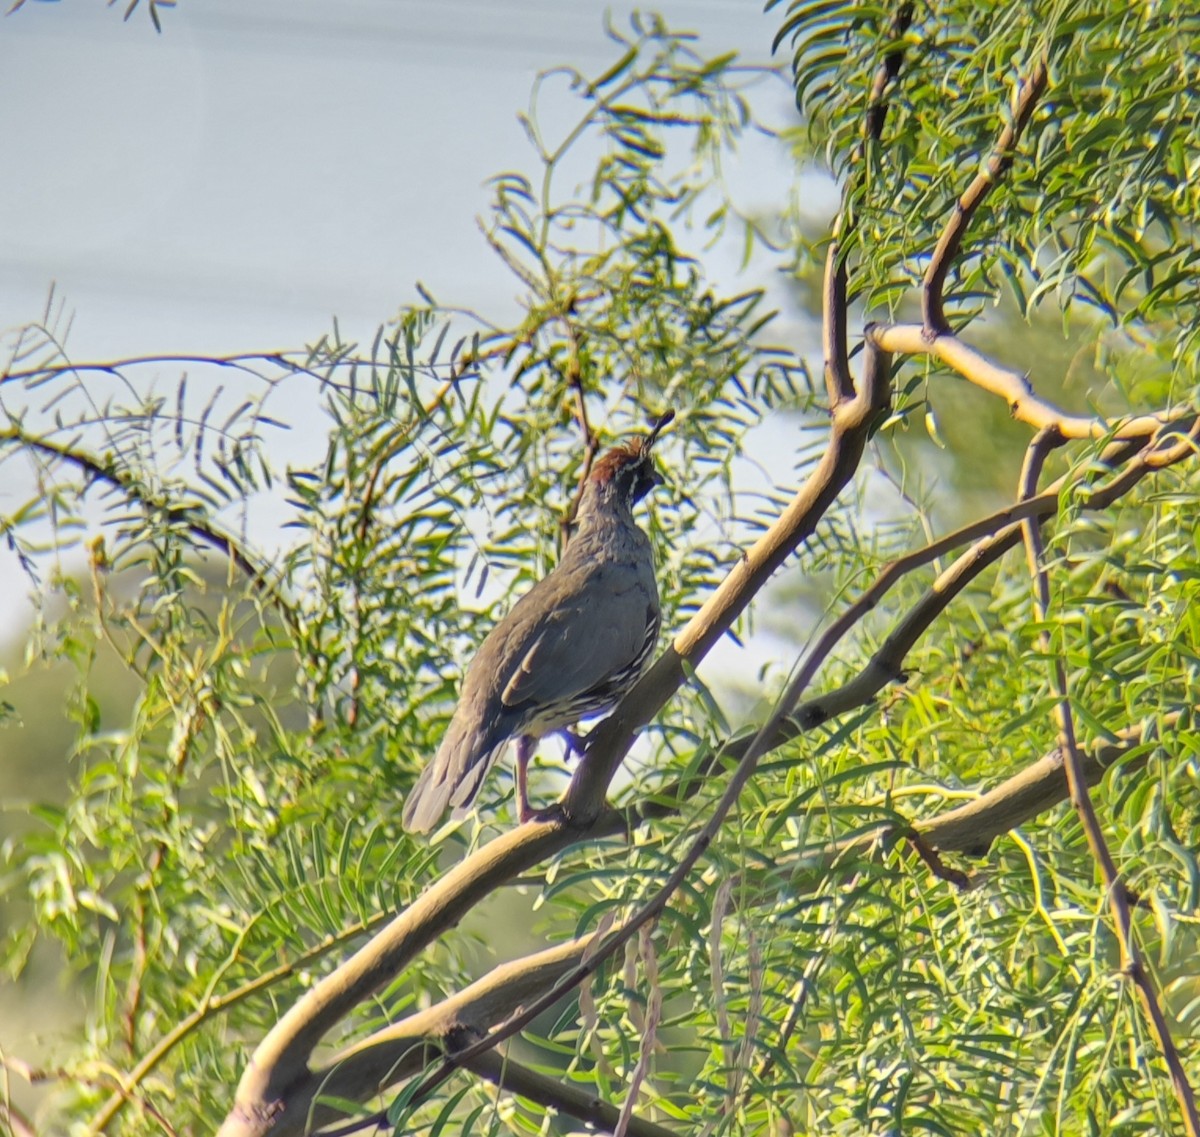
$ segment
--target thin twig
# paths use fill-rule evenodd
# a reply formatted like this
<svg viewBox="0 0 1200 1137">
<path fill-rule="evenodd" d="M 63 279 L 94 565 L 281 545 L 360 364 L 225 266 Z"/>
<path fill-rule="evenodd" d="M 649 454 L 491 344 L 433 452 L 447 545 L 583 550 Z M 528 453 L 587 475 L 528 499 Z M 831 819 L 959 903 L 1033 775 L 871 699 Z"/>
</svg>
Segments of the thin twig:
<svg viewBox="0 0 1200 1137">
<path fill-rule="evenodd" d="M 755 1074 L 754 1081 L 760 1083 L 776 1065 L 778 1056 L 785 1052 L 804 1012 L 810 992 L 814 989 L 817 974 L 828 957 L 827 948 L 841 927 L 844 917 L 858 900 L 858 888 L 863 875 L 857 872 L 846 886 L 845 891 L 847 895 L 821 933 L 820 942 L 806 963 L 797 984 L 798 992 L 775 1044 L 765 1050 Z M 751 1083 L 747 1083 L 743 1095 L 743 1102 L 749 1096 Z"/>
<path fill-rule="evenodd" d="M 466 1068 L 507 1091 L 576 1119 L 599 1132 L 614 1133 L 618 1125 L 619 1111 L 594 1093 L 530 1069 L 493 1050 L 475 1057 Z M 653 1122 L 630 1115 L 625 1131 L 629 1137 L 678 1137 L 675 1133 Z"/>
<path fill-rule="evenodd" d="M 889 107 L 888 88 L 898 75 L 903 59 L 903 38 L 911 25 L 915 12 L 915 4 L 906 1 L 896 10 L 888 33 L 894 46 L 884 54 L 874 76 L 864 119 L 864 132 L 867 142 L 874 143 L 881 139 Z"/>
<path fill-rule="evenodd" d="M 843 195 L 843 206 L 834 221 L 824 269 L 822 303 L 822 341 L 825 382 L 831 409 L 855 396 L 855 388 L 850 370 L 847 340 L 848 300 L 848 271 L 845 248 L 855 228 L 855 222 L 847 219 L 846 204 L 854 188 L 848 185 Z M 868 148 L 881 140 L 889 104 L 887 97 L 889 86 L 896 80 L 903 58 L 902 39 L 913 21 L 915 5 L 905 1 L 896 11 L 889 32 L 894 47 L 885 54 L 875 72 L 863 122 L 863 136 L 855 151 L 852 162 L 859 165 L 865 160 Z"/>
<path fill-rule="evenodd" d="M 1054 647 L 1048 628 L 1043 628 L 1040 638 L 1042 649 L 1051 659 L 1050 676 L 1067 781 L 1072 802 L 1101 875 L 1117 935 L 1124 976 L 1134 984 L 1165 1061 L 1189 1137 L 1200 1137 L 1200 1119 L 1192 1090 L 1164 1014 L 1153 979 L 1142 959 L 1134 935 L 1129 895 L 1109 849 L 1089 791 L 1084 762 L 1077 743 L 1063 651 Z M 1036 617 L 1043 625 L 1050 619 L 1051 595 L 1040 527 L 1028 519 L 1021 523 L 1029 569 L 1033 583 Z M 1062 444 L 1062 436 L 1052 429 L 1040 431 L 1028 447 L 1021 478 L 1021 497 L 1034 496 L 1046 455 L 1054 447 Z"/>
<path fill-rule="evenodd" d="M 583 385 L 578 336 L 573 323 L 568 314 L 562 319 L 567 331 L 569 346 L 569 356 L 567 370 L 567 382 L 574 399 L 573 413 L 580 430 L 584 447 L 584 455 L 574 496 L 560 522 L 560 552 L 566 548 L 570 535 L 598 449 L 598 441 L 590 425 L 586 403 L 586 395 Z"/>
<path fill-rule="evenodd" d="M 121 379 L 123 369 L 150 366 L 189 366 L 204 365 L 242 371 L 256 378 L 265 378 L 252 364 L 275 366 L 289 374 L 307 376 L 325 385 L 330 385 L 329 376 L 298 360 L 313 360 L 313 351 L 296 349 L 271 352 L 257 352 L 207 356 L 203 355 L 173 354 L 135 356 L 112 361 L 84 361 L 40 366 L 17 371 L 0 371 L 0 384 L 16 383 L 53 378 L 61 375 L 104 374 Z M 462 362 L 428 366 L 433 373 L 440 367 L 449 367 L 450 378 L 461 378 L 467 366 L 507 353 L 512 347 L 506 338 L 502 343 L 479 352 L 466 353 Z M 322 359 L 322 365 L 330 371 L 379 366 L 379 360 L 350 355 Z M 455 311 L 477 320 L 473 313 L 443 307 L 440 312 L 452 315 Z"/>
<path fill-rule="evenodd" d="M 905 838 L 926 866 L 938 879 L 951 884 L 961 891 L 968 891 L 975 887 L 977 883 L 968 873 L 948 865 L 942 860 L 937 849 L 924 838 L 918 830 L 914 828 L 903 834 Z"/>
<path fill-rule="evenodd" d="M 297 630 L 296 618 L 289 604 L 270 580 L 271 566 L 265 562 L 256 561 L 234 537 L 204 517 L 204 508 L 199 504 L 171 504 L 162 498 L 149 495 L 130 477 L 118 468 L 113 459 L 99 459 L 79 449 L 32 436 L 19 427 L 13 426 L 0 433 L 0 443 L 14 442 L 27 449 L 75 466 L 92 480 L 110 485 L 145 508 L 163 511 L 170 522 L 181 523 L 193 538 L 225 555 L 265 594 L 292 630 Z"/>
<path fill-rule="evenodd" d="M 662 990 L 658 977 L 657 962 L 653 946 L 653 925 L 648 924 L 639 929 L 639 952 L 647 989 L 647 1004 L 638 1060 L 626 1085 L 626 1096 L 612 1137 L 626 1137 L 633 1132 L 634 1110 L 641 1087 L 649 1073 L 657 1038 L 657 1033 L 662 1011 Z"/>
</svg>

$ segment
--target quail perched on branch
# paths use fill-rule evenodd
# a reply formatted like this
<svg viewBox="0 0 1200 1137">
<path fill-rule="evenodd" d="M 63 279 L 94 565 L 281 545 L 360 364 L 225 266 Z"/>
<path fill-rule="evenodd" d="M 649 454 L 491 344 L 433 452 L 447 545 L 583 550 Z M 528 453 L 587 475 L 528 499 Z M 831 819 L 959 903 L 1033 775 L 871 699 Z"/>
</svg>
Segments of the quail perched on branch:
<svg viewBox="0 0 1200 1137">
<path fill-rule="evenodd" d="M 467 670 L 455 712 L 435 758 L 422 773 L 404 805 L 403 824 L 411 832 L 427 832 L 438 822 L 448 805 L 464 809 L 473 802 L 488 771 L 510 740 L 516 738 L 517 811 L 521 822 L 532 816 L 526 792 L 526 770 L 540 738 L 613 708 L 643 673 L 655 645 L 660 623 L 660 607 L 649 541 L 633 520 L 632 507 L 662 479 L 654 469 L 651 451 L 658 434 L 674 416 L 668 411 L 647 435 L 611 450 L 596 462 L 581 493 L 575 532 L 557 566 L 525 595 L 487 636 Z"/>
</svg>

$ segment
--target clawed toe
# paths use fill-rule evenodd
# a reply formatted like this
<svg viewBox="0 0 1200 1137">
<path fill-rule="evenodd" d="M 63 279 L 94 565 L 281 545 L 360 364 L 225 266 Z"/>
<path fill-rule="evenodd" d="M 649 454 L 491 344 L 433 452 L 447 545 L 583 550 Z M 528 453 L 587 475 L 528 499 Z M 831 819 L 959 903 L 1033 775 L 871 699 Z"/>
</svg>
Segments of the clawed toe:
<svg viewBox="0 0 1200 1137">
<path fill-rule="evenodd" d="M 580 757 L 584 755 L 590 743 L 592 735 L 590 731 L 586 734 L 581 734 L 569 728 L 564 728 L 561 733 L 567 744 L 567 758 Z"/>
</svg>

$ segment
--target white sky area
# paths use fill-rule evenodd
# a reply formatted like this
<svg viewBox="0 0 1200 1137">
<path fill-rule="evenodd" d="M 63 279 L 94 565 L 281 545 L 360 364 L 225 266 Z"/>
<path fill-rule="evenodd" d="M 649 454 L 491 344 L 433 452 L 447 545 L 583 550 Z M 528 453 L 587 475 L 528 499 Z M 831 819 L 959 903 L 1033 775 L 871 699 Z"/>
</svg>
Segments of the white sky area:
<svg viewBox="0 0 1200 1137">
<path fill-rule="evenodd" d="M 367 339 L 404 304 L 416 301 L 418 279 L 440 300 L 504 319 L 516 312 L 517 282 L 485 245 L 476 220 L 487 209 L 487 178 L 503 170 L 536 171 L 534 156 L 519 120 L 537 72 L 566 63 L 597 74 L 619 54 L 602 29 L 605 16 L 627 31 L 630 5 L 578 0 L 186 0 L 161 12 L 164 32 L 156 34 L 143 4 L 127 22 L 100 0 L 32 0 L 0 22 L 0 131 L 8 158 L 0 189 L 0 329 L 40 319 L 51 284 L 73 315 L 67 349 L 74 362 L 159 354 L 216 354 L 300 347 L 330 330 L 335 316 L 346 339 Z M 750 63 L 767 63 L 779 15 L 750 0 L 677 0 L 656 6 L 672 26 L 697 31 L 701 53 L 739 52 Z M 751 135 L 726 172 L 740 209 L 774 212 L 794 189 L 794 169 L 782 144 Z M 734 241 L 707 254 L 705 272 L 722 289 L 767 285 L 774 304 L 788 308 L 786 291 L 769 263 L 739 278 L 740 245 Z M 8 551 L 0 549 L 0 640 L 18 636 L 29 613 L 29 583 Z M 791 481 L 794 423 L 765 424 L 756 462 Z M 794 114 L 785 82 L 762 85 L 757 110 L 769 123 L 787 124 Z M 30 496 L 11 463 L 0 470 L 0 512 Z M 284 453 L 324 448 L 320 422 L 291 431 Z M 772 331 L 773 340 L 808 339 L 812 332 L 794 317 Z M 181 369 L 164 367 L 154 380 L 172 392 Z M 552 88 L 541 106 L 554 107 Z"/>
<path fill-rule="evenodd" d="M 605 12 L 623 26 L 630 7 L 580 0 L 182 0 L 176 9 L 161 9 L 165 32 L 156 35 L 142 7 L 125 23 L 100 0 L 31 1 L 0 23 L 0 131 L 6 144 L 8 173 L 0 182 L 0 294 L 6 327 L 38 315 L 53 280 L 77 312 L 70 347 L 77 358 L 172 351 L 230 351 L 305 342 L 329 327 L 331 315 L 365 334 L 415 296 L 414 279 L 465 307 L 512 310 L 513 279 L 484 247 L 474 220 L 488 204 L 487 177 L 504 169 L 534 167 L 520 122 L 536 72 L 565 62 L 596 72 L 617 56 L 602 27 Z M 688 0 L 659 7 L 675 26 L 701 30 L 703 50 L 742 50 L 751 61 L 767 62 L 775 16 L 748 0 Z M 766 208 L 777 205 L 791 178 L 785 155 L 761 147 L 751 171 L 735 165 L 731 172 Z M 787 112 L 782 84 L 771 99 L 776 122 Z"/>
</svg>

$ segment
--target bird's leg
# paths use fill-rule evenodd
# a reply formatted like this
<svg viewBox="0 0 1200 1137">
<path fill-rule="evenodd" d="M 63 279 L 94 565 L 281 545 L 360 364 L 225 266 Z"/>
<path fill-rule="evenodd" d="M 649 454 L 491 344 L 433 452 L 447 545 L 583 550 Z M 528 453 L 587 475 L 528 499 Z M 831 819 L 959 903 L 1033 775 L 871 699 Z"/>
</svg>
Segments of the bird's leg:
<svg viewBox="0 0 1200 1137">
<path fill-rule="evenodd" d="M 529 804 L 527 789 L 527 770 L 529 762 L 536 750 L 538 739 L 530 735 L 522 735 L 517 739 L 516 756 L 516 798 L 517 818 L 519 823 L 524 823 L 535 815 Z"/>
</svg>

